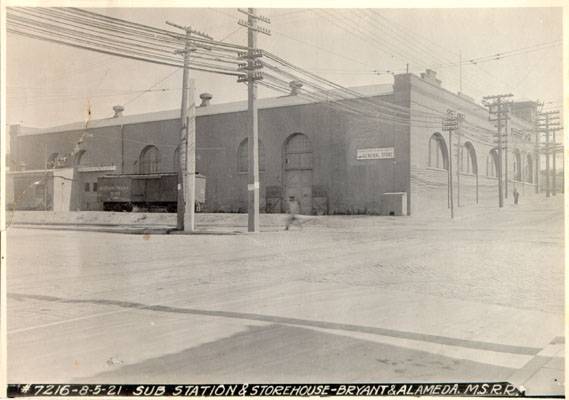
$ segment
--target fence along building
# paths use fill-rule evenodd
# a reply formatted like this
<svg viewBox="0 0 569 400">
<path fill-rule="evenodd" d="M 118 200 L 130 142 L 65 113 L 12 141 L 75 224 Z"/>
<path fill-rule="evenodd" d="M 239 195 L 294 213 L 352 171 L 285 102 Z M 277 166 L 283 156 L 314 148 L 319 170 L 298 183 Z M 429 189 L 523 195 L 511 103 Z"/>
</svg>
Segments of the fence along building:
<svg viewBox="0 0 569 400">
<path fill-rule="evenodd" d="M 492 144 L 495 127 L 488 120 L 488 111 L 468 97 L 445 90 L 432 70 L 420 75 L 396 74 L 393 85 L 378 85 L 354 88 L 362 98 L 342 102 L 359 108 L 359 100 L 387 102 L 410 111 L 406 119 L 384 117 L 368 118 L 345 111 L 326 102 L 311 101 L 299 95 L 299 86 L 294 84 L 290 95 L 259 100 L 260 176 L 261 212 L 284 212 L 288 196 L 299 198 L 302 214 L 408 214 L 448 209 L 448 168 L 452 158 L 455 196 L 461 196 L 460 205 L 497 204 L 497 148 Z M 33 191 L 15 183 L 25 175 L 28 182 L 60 169 L 73 171 L 67 181 L 73 182 L 72 199 L 66 202 L 71 210 L 100 210 L 102 206 L 97 201 L 97 178 L 106 174 L 172 172 L 177 170 L 180 123 L 178 110 L 124 116 L 122 107 L 115 107 L 115 115 L 110 118 L 43 129 L 33 129 L 17 126 L 10 126 L 10 173 L 8 202 L 13 201 L 15 209 L 26 202 L 19 198 L 33 195 Z M 247 101 L 210 105 L 211 95 L 204 93 L 196 114 L 196 170 L 206 177 L 206 212 L 247 212 Z M 535 138 L 531 135 L 536 103 L 516 103 L 512 109 L 511 130 L 508 139 L 508 191 L 512 193 L 514 186 L 523 195 L 532 193 L 537 171 L 535 159 Z M 427 118 L 425 112 L 443 114 L 450 108 L 465 115 L 459 147 L 456 133 L 450 151 L 447 134 L 441 130 L 440 119 Z M 460 160 L 457 179 L 457 152 Z M 460 190 L 455 186 L 460 179 Z"/>
</svg>

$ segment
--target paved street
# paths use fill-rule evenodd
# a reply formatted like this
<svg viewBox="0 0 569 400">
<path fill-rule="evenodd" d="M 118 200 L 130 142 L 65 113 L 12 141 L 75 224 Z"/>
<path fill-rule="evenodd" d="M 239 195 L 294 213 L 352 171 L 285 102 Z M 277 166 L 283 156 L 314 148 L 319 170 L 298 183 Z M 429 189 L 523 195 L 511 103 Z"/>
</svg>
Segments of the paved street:
<svg viewBox="0 0 569 400">
<path fill-rule="evenodd" d="M 245 229 L 219 226 L 202 235 L 131 234 L 61 229 L 53 230 L 21 225 L 9 228 L 8 261 L 9 382 L 223 383 L 228 382 L 341 382 L 510 381 L 536 393 L 563 393 L 563 310 L 563 199 L 559 195 L 539 208 L 533 203 L 461 214 L 453 222 L 446 217 L 423 218 L 342 216 L 308 218 L 302 228 L 286 232 L 278 225 L 265 226 L 262 234 L 234 233 Z"/>
</svg>

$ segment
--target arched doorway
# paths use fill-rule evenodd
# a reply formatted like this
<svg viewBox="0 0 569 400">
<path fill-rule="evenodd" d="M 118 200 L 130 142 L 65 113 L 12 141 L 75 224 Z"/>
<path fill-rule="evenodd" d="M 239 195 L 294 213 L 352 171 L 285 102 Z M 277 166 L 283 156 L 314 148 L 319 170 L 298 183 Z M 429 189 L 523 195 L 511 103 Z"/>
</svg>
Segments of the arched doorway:
<svg viewBox="0 0 569 400">
<path fill-rule="evenodd" d="M 289 136 L 284 144 L 284 163 L 283 167 L 284 171 L 284 199 L 285 208 L 288 203 L 287 201 L 290 197 L 294 197 L 300 204 L 300 212 L 303 214 L 312 214 L 312 181 L 313 155 L 311 143 L 308 137 L 301 133 L 296 133 Z"/>
</svg>

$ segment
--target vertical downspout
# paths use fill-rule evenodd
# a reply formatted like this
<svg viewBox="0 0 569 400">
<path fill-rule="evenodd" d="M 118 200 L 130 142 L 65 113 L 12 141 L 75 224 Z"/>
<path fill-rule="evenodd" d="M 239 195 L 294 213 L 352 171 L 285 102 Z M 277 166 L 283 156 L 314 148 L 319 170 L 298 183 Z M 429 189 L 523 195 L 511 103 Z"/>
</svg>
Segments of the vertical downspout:
<svg viewBox="0 0 569 400">
<path fill-rule="evenodd" d="M 125 157 L 124 150 L 125 152 L 124 128 L 124 124 L 121 123 L 120 127 L 121 143 L 121 174 L 124 174 Z"/>
</svg>

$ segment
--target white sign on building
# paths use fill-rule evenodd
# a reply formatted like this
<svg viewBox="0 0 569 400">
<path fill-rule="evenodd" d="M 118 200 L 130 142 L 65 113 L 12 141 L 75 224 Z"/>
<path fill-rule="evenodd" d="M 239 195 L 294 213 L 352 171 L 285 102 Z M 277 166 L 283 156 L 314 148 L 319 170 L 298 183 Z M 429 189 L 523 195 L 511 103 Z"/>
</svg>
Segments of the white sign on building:
<svg viewBox="0 0 569 400">
<path fill-rule="evenodd" d="M 386 147 L 384 148 L 377 148 L 357 149 L 356 158 L 358 160 L 384 159 L 390 159 L 394 158 L 394 147 Z"/>
</svg>

